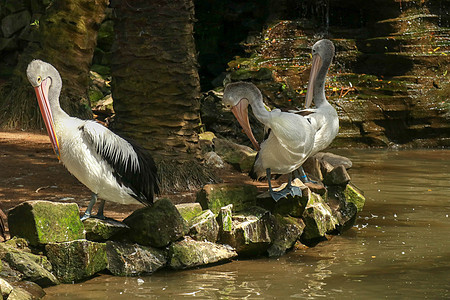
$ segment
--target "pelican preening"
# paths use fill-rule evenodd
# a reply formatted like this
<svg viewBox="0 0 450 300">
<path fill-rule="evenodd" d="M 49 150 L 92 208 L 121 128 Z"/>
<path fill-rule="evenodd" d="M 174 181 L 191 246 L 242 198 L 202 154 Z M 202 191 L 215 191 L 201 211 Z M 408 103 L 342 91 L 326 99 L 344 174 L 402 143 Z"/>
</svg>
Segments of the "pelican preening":
<svg viewBox="0 0 450 300">
<path fill-rule="evenodd" d="M 313 60 L 306 98 L 306 109 L 297 111 L 285 112 L 275 109 L 269 112 L 264 106 L 262 95 L 258 88 L 251 83 L 243 82 L 230 83 L 225 88 L 223 96 L 223 103 L 230 108 L 254 146 L 259 152 L 256 158 L 253 170 L 255 179 L 266 175 L 269 183 L 269 190 L 274 200 L 278 201 L 281 197 L 285 197 L 288 193 L 301 196 L 301 190 L 291 185 L 291 173 L 299 169 L 304 181 L 309 181 L 300 165 L 309 157 L 326 148 L 338 134 L 339 122 L 337 112 L 328 102 L 325 95 L 325 79 L 334 54 L 334 46 L 332 42 L 324 39 L 317 42 L 312 49 Z M 252 111 L 259 121 L 264 124 L 269 134 L 266 140 L 259 146 L 251 131 L 248 119 L 248 105 L 252 106 Z M 270 180 L 271 174 L 290 174 L 288 184 L 284 190 L 277 192 L 273 191 Z M 316 109 L 309 109 L 313 99 L 316 105 Z"/>
<path fill-rule="evenodd" d="M 39 105 L 53 149 L 58 158 L 75 177 L 92 191 L 92 198 L 82 218 L 83 219 L 90 217 L 92 209 L 98 197 L 102 199 L 96 217 L 103 218 L 103 209 L 105 200 L 126 204 L 142 203 L 148 205 L 153 203 L 153 198 L 159 191 L 156 166 L 152 158 L 145 150 L 115 134 L 105 127 L 91 120 L 83 120 L 70 116 L 60 108 L 59 97 L 62 86 L 62 81 L 59 73 L 52 65 L 40 60 L 34 60 L 28 65 L 27 72 L 28 79 L 35 90 Z"/>
<path fill-rule="evenodd" d="M 273 191 L 270 179 L 272 174 L 289 174 L 301 166 L 309 156 L 313 148 L 315 130 L 306 117 L 293 113 L 285 112 L 275 109 L 269 112 L 264 106 L 262 94 L 256 86 L 251 83 L 243 82 L 229 83 L 224 90 L 223 99 L 223 103 L 230 108 L 254 146 L 259 152 L 256 158 L 253 170 L 257 178 L 267 176 L 269 186 L 269 190 L 274 200 L 278 201 L 280 198 L 284 197 L 288 194 L 301 196 L 301 191 L 298 187 L 292 186 L 290 179 L 286 188 L 278 192 Z M 264 124 L 269 133 L 267 139 L 259 146 L 251 130 L 248 119 L 248 104 L 252 107 L 253 113 L 260 122 Z"/>
</svg>

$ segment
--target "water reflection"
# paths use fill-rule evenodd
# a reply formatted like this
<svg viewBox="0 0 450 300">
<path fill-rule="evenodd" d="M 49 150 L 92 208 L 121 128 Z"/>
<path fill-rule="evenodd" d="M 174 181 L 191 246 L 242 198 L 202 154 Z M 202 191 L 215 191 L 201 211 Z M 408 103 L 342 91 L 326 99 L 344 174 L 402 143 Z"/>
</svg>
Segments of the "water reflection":
<svg viewBox="0 0 450 300">
<path fill-rule="evenodd" d="M 437 151 L 416 150 L 410 151 L 383 151 L 340 150 L 336 152 L 352 158 L 354 166 L 351 172 L 354 183 L 366 192 L 367 202 L 353 229 L 313 248 L 297 250 L 279 259 L 238 260 L 232 263 L 205 268 L 178 272 L 161 272 L 148 277 L 130 278 L 120 278 L 104 275 L 81 284 L 57 286 L 47 289 L 47 299 L 128 299 L 132 298 L 177 299 L 191 298 L 204 299 L 234 299 L 293 298 L 316 299 L 320 298 L 359 299 L 399 298 L 432 299 L 450 297 L 450 240 L 448 236 L 450 229 L 450 203 L 449 199 L 450 151 L 443 150 Z"/>
</svg>

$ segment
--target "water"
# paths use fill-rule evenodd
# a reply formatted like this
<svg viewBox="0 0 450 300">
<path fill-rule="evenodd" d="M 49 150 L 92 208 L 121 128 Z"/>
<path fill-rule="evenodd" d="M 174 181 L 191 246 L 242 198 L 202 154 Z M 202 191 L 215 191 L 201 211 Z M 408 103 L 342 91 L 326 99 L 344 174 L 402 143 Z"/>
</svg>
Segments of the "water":
<svg viewBox="0 0 450 300">
<path fill-rule="evenodd" d="M 170 271 L 158 272 L 151 276 L 124 278 L 103 275 L 86 282 L 72 285 L 62 285 L 46 289 L 46 299 L 124 299 L 141 298 L 164 299 L 285 299 L 289 298 L 318 299 L 324 298 L 335 299 L 437 299 L 450 298 L 450 187 L 449 183 L 450 167 L 450 150 L 422 150 L 400 151 L 372 150 L 336 150 L 335 153 L 345 155 L 353 160 L 354 166 L 351 171 L 353 182 L 365 191 L 367 202 L 353 229 L 315 247 L 293 251 L 278 259 L 263 258 L 252 260 L 241 260 L 226 264 L 205 268 L 174 272 Z"/>
</svg>

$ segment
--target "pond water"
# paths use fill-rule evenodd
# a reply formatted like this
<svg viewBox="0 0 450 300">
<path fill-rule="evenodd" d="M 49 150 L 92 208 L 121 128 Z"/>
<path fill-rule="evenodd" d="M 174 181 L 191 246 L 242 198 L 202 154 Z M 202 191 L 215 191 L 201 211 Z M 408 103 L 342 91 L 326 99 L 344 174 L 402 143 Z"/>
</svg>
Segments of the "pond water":
<svg viewBox="0 0 450 300">
<path fill-rule="evenodd" d="M 263 258 L 252 260 L 241 260 L 206 268 L 174 272 L 170 271 L 158 272 L 151 276 L 123 278 L 103 275 L 83 283 L 46 288 L 47 295 L 45 299 L 131 299 L 135 298 L 174 299 L 257 299 L 272 298 L 285 299 L 289 298 L 318 299 L 322 298 L 341 299 L 435 299 L 450 298 L 450 150 L 334 150 L 334 152 L 351 158 L 354 166 L 350 171 L 354 183 L 364 191 L 367 198 L 366 204 L 354 227 L 345 233 L 315 247 L 293 251 L 278 259 Z"/>
</svg>

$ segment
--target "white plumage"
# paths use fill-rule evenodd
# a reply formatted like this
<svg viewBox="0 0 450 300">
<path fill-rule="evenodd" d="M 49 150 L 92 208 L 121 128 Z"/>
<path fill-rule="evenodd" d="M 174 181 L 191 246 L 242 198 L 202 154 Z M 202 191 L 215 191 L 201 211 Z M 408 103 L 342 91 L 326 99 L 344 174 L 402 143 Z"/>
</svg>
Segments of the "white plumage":
<svg viewBox="0 0 450 300">
<path fill-rule="evenodd" d="M 43 118 L 54 150 L 58 157 L 67 169 L 81 182 L 93 192 L 93 196 L 84 217 L 89 217 L 97 196 L 103 199 L 123 204 L 131 204 L 136 203 L 151 204 L 155 193 L 159 192 L 156 166 L 151 156 L 144 150 L 115 134 L 102 125 L 90 120 L 83 120 L 71 117 L 61 109 L 59 99 L 62 83 L 59 73 L 52 65 L 39 60 L 32 60 L 27 69 L 27 75 L 30 83 L 34 86 Z M 103 217 L 103 201 L 99 209 L 98 217 Z"/>
<path fill-rule="evenodd" d="M 249 175 L 255 179 L 267 176 L 272 197 L 277 200 L 289 193 L 298 195 L 302 192 L 298 190 L 294 191 L 289 180 L 286 192 L 278 194 L 272 190 L 270 180 L 270 174 L 288 174 L 300 167 L 309 156 L 313 148 L 314 140 L 314 135 L 316 130 L 308 119 L 295 113 L 283 112 L 277 109 L 268 112 L 263 103 L 262 95 L 258 88 L 251 83 L 243 82 L 237 82 L 226 85 L 223 97 L 223 102 L 227 107 L 231 107 L 232 111 L 257 150 L 259 150 L 253 169 Z M 264 124 L 268 133 L 268 138 L 259 146 L 254 137 L 250 128 L 247 109 L 248 105 L 251 105 L 253 113 L 260 122 Z"/>
</svg>

